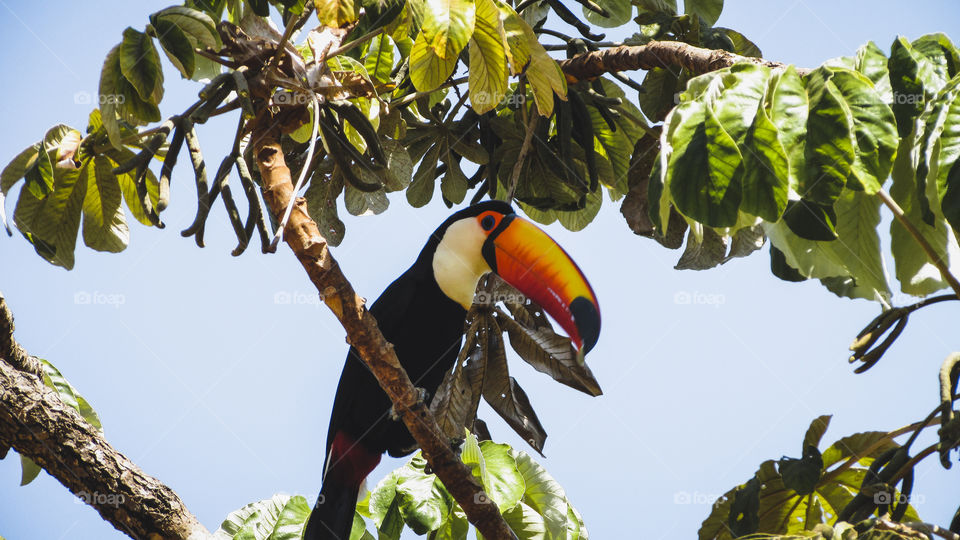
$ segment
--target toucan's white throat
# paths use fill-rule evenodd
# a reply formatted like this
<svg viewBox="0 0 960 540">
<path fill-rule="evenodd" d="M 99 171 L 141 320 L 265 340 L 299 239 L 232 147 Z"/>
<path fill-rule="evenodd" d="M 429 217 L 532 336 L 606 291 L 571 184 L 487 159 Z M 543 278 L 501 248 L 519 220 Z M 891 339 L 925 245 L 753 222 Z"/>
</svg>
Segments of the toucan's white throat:
<svg viewBox="0 0 960 540">
<path fill-rule="evenodd" d="M 434 276 L 443 293 L 466 309 L 470 309 L 480 277 L 491 271 L 482 254 L 482 248 L 487 236 L 485 232 L 475 218 L 471 217 L 456 221 L 447 228 L 435 252 L 432 263 Z"/>
</svg>

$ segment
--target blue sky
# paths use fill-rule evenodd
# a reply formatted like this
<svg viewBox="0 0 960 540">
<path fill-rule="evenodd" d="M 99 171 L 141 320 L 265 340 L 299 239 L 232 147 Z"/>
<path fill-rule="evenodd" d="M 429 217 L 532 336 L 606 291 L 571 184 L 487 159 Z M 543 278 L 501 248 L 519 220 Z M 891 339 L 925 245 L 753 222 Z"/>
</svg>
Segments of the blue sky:
<svg viewBox="0 0 960 540">
<path fill-rule="evenodd" d="M 957 347 L 949 303 L 913 315 L 907 331 L 879 365 L 865 375 L 854 375 L 845 361 L 850 340 L 878 311 L 877 304 L 836 298 L 816 283 L 786 284 L 770 275 L 767 250 L 707 272 L 673 271 L 678 254 L 630 233 L 614 204 L 606 202 L 597 220 L 581 233 L 570 233 L 555 225 L 547 228 L 581 266 L 595 288 L 603 312 L 603 334 L 588 360 L 605 393 L 594 399 L 557 384 L 512 357 L 511 370 L 528 393 L 549 435 L 542 462 L 564 487 L 597 539 L 643 530 L 643 538 L 692 538 L 716 497 L 749 478 L 763 460 L 799 455 L 804 430 L 816 415 L 834 414 L 825 444 L 856 431 L 894 429 L 924 417 L 937 403 L 937 367 Z M 192 175 L 183 161 L 175 172 L 165 231 L 131 225 L 131 247 L 115 256 L 78 248 L 76 268 L 71 273 L 45 263 L 23 239 L 0 237 L 0 287 L 17 317 L 17 338 L 31 353 L 52 360 L 100 413 L 108 440 L 140 466 L 176 490 L 193 513 L 212 531 L 230 511 L 278 492 L 304 494 L 312 501 L 319 489 L 328 412 L 346 350 L 343 333 L 286 247 L 267 257 L 252 249 L 238 259 L 229 256 L 235 242 L 221 204 L 212 211 L 204 250 L 177 233 L 191 223 L 196 206 Z M 0 64 L 9 75 L 0 89 L 0 165 L 61 121 L 83 130 L 89 110 L 81 96 L 95 95 L 103 59 L 127 25 L 142 29 L 149 13 L 169 5 L 163 2 L 42 3 L 0 0 Z M 767 58 L 812 67 L 833 56 L 849 55 L 871 38 L 886 50 L 898 33 L 912 38 L 940 30 L 960 41 L 960 4 L 949 0 L 916 2 L 729 1 L 718 24 L 737 29 L 759 45 Z M 371 300 L 412 262 L 427 236 L 450 211 L 437 201 L 423 209 L 411 209 L 401 195 L 381 217 L 344 217 L 348 235 L 334 253 L 357 290 Z M 19 487 L 20 462 L 12 455 L 0 463 L 0 535 L 9 540 L 124 537 L 45 473 L 27 487 Z M 956 507 L 956 471 L 944 471 L 930 458 L 919 468 L 914 490 L 921 518 L 947 525 Z M 231 143 L 235 117 L 216 119 L 199 133 L 209 163 L 216 163 Z M 163 115 L 173 115 L 192 103 L 199 88 L 168 69 Z M 524 446 L 488 408 L 481 410 L 496 439 Z M 374 483 L 402 461 L 386 458 L 370 478 Z M 686 294 L 704 302 L 677 303 Z"/>
</svg>

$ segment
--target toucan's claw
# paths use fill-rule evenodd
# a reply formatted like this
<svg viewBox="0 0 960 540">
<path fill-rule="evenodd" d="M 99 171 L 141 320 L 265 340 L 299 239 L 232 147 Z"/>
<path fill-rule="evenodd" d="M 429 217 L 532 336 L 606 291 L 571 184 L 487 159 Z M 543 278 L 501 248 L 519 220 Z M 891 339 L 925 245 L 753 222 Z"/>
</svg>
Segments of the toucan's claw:
<svg viewBox="0 0 960 540">
<path fill-rule="evenodd" d="M 415 403 L 418 405 L 421 404 L 425 404 L 427 401 L 429 396 L 429 392 L 425 389 L 421 387 L 415 387 L 415 391 L 417 392 L 417 399 Z M 394 421 L 401 422 L 401 415 L 397 411 L 395 406 L 391 406 L 389 413 L 389 418 Z"/>
</svg>

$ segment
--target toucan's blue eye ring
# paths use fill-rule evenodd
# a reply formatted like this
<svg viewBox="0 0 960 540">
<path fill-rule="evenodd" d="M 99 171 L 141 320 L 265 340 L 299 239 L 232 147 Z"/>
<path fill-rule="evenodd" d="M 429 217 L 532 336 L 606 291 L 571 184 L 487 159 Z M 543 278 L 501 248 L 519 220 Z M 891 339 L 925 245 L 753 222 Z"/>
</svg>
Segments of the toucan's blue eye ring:
<svg viewBox="0 0 960 540">
<path fill-rule="evenodd" d="M 486 231 L 490 231 L 495 227 L 496 223 L 496 219 L 492 215 L 488 215 L 483 217 L 480 223 L 482 228 Z"/>
</svg>

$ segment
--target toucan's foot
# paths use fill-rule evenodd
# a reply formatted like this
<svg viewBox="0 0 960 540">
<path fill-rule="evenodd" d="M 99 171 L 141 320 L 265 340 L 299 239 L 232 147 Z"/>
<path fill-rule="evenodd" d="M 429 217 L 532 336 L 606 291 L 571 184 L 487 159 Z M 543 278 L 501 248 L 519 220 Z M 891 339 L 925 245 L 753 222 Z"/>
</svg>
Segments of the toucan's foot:
<svg viewBox="0 0 960 540">
<path fill-rule="evenodd" d="M 421 404 L 426 403 L 429 396 L 429 394 L 427 390 L 421 387 L 416 387 L 415 390 L 417 393 L 417 397 L 416 404 Z M 389 418 L 394 421 L 401 421 L 401 418 L 395 407 L 396 406 L 391 406 L 389 413 Z"/>
</svg>

